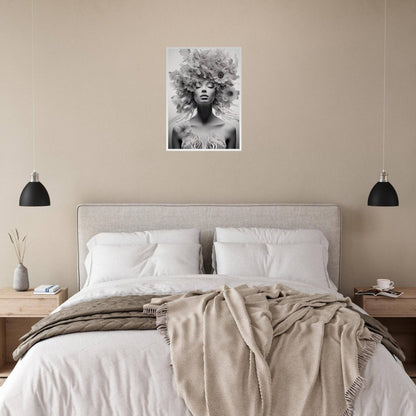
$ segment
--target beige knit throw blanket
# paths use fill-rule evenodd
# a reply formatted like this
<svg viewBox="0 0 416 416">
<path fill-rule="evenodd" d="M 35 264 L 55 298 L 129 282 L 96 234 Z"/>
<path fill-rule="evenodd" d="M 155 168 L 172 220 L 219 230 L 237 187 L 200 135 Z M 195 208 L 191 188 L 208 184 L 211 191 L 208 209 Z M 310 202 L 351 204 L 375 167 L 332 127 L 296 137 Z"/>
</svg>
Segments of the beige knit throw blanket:
<svg viewBox="0 0 416 416">
<path fill-rule="evenodd" d="M 359 314 L 346 307 L 352 303 L 348 298 L 340 299 L 328 294 L 306 295 L 281 285 L 251 288 L 245 286 L 230 288 L 226 287 L 207 293 L 191 293 L 154 299 L 151 304 L 144 306 L 144 312 L 157 314 L 157 326 L 170 344 L 172 364 L 178 392 L 194 416 L 267 416 L 271 415 L 294 416 L 350 416 L 353 411 L 353 402 L 363 383 L 362 372 L 382 336 L 369 332 Z"/>
</svg>

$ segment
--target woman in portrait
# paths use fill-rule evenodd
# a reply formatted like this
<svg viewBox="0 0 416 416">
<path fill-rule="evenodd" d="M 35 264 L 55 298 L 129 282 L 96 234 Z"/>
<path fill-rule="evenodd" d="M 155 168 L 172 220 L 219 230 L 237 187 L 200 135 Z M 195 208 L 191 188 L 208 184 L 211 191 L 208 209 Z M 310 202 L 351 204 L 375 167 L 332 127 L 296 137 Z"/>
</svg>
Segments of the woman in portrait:
<svg viewBox="0 0 416 416">
<path fill-rule="evenodd" d="M 224 49 L 181 49 L 179 53 L 183 59 L 179 69 L 168 73 L 176 94 L 172 98 L 177 114 L 172 123 L 170 148 L 177 149 L 236 149 L 238 145 L 237 129 L 238 123 L 238 116 L 231 110 L 234 100 L 238 99 L 239 93 L 234 86 L 235 82 L 239 77 L 237 73 L 238 62 L 236 58 L 232 58 Z"/>
</svg>

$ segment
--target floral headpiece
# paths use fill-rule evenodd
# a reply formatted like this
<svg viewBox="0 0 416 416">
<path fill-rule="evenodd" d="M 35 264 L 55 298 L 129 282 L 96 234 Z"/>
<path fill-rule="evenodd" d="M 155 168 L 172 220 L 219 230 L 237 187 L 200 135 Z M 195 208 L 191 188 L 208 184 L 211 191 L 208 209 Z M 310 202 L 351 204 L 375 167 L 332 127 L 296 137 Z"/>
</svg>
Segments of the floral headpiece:
<svg viewBox="0 0 416 416">
<path fill-rule="evenodd" d="M 238 65 L 238 61 L 236 57 L 234 59 L 223 49 L 180 49 L 179 53 L 183 58 L 180 69 L 170 72 L 169 75 L 175 89 L 176 95 L 172 97 L 177 113 L 190 116 L 193 112 L 196 106 L 193 96 L 197 82 L 202 79 L 211 81 L 215 84 L 216 96 L 212 106 L 217 114 L 224 114 L 230 107 L 233 101 L 239 96 L 239 92 L 234 87 L 234 81 L 238 79 L 237 71 Z"/>
</svg>

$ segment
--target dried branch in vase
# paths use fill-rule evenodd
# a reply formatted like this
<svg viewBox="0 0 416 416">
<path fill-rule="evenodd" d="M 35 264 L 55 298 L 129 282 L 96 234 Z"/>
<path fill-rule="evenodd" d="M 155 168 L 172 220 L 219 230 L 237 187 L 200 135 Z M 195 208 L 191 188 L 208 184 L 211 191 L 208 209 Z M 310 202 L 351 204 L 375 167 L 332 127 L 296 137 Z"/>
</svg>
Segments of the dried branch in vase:
<svg viewBox="0 0 416 416">
<path fill-rule="evenodd" d="M 26 246 L 27 238 L 26 234 L 21 240 L 19 233 L 17 229 L 15 229 L 15 230 L 8 233 L 11 242 L 13 246 L 19 263 L 23 264 L 26 251 Z"/>
</svg>

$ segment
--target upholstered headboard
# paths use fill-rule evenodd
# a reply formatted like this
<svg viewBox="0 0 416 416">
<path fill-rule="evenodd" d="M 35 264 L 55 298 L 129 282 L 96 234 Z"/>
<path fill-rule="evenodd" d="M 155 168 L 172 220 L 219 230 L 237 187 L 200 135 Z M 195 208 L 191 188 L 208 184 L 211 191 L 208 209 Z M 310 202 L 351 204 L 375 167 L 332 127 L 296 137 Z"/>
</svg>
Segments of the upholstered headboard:
<svg viewBox="0 0 416 416">
<path fill-rule="evenodd" d="M 331 279 L 339 288 L 340 278 L 341 228 L 341 211 L 339 206 L 314 204 L 310 205 L 295 204 L 145 204 L 82 204 L 77 207 L 78 259 L 78 285 L 81 289 L 87 277 L 84 262 L 88 252 L 86 244 L 91 237 L 100 232 L 129 232 L 162 229 L 197 228 L 201 229 L 201 240 L 205 270 L 211 273 L 211 252 L 215 227 L 263 227 L 293 229 L 299 228 L 312 229 L 320 229 L 329 241 L 329 256 L 328 271 Z"/>
</svg>

